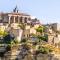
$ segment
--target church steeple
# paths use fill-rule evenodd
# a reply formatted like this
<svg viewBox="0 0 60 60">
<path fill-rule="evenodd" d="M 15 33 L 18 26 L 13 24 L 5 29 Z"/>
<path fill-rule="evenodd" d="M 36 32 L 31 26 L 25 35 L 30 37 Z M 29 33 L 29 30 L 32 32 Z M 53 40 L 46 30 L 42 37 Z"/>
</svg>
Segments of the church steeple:
<svg viewBox="0 0 60 60">
<path fill-rule="evenodd" d="M 13 10 L 13 12 L 19 13 L 17 12 L 19 11 L 17 6 L 17 4 L 16 6 Z"/>
</svg>

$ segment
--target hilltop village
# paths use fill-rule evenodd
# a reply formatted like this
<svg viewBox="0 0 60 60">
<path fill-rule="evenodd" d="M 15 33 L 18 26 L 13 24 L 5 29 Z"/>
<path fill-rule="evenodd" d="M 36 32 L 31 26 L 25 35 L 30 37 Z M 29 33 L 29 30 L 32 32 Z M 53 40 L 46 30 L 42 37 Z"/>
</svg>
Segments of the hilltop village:
<svg viewBox="0 0 60 60">
<path fill-rule="evenodd" d="M 39 53 L 44 54 L 60 54 L 60 49 L 59 51 L 60 47 L 60 24 L 56 23 L 48 24 L 43 25 L 45 24 L 41 24 L 40 20 L 28 14 L 20 12 L 17 8 L 14 8 L 12 12 L 8 13 L 5 13 L 1 12 L 0 15 L 0 57 L 4 60 L 14 60 L 12 59 L 16 60 L 20 60 L 25 58 L 25 60 L 29 59 L 30 57 L 31 59 L 29 60 L 35 59 L 39 60 L 41 59 L 37 59 L 40 57 L 37 58 L 37 56 Z M 27 59 L 26 58 L 26 56 L 28 56 Z M 33 59 L 32 57 L 33 55 Z"/>
</svg>

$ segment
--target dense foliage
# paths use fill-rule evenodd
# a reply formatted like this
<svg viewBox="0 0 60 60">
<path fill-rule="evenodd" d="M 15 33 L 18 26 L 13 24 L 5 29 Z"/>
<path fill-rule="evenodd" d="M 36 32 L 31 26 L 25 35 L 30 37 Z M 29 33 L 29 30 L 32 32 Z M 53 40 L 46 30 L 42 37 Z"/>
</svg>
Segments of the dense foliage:
<svg viewBox="0 0 60 60">
<path fill-rule="evenodd" d="M 53 51 L 52 50 L 52 49 L 46 47 L 40 46 L 39 47 L 37 51 L 37 53 L 47 54 Z"/>
<path fill-rule="evenodd" d="M 42 33 L 43 31 L 43 26 L 38 26 L 40 27 L 36 28 L 36 31 Z"/>
</svg>

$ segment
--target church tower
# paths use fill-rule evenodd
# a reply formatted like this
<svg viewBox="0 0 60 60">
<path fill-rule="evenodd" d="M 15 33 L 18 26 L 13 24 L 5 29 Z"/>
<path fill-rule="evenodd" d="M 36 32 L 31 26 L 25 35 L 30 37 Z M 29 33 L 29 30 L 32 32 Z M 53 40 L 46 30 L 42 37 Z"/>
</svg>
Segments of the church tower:
<svg viewBox="0 0 60 60">
<path fill-rule="evenodd" d="M 13 10 L 13 12 L 18 13 L 19 10 L 18 9 L 17 4 L 16 6 Z"/>
</svg>

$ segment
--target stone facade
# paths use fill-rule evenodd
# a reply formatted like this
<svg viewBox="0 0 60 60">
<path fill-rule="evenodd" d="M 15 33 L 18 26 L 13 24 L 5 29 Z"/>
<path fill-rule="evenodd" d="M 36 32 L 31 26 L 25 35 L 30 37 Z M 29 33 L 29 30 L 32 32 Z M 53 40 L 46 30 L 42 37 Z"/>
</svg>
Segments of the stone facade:
<svg viewBox="0 0 60 60">
<path fill-rule="evenodd" d="M 15 12 L 13 9 L 13 12 L 9 13 L 0 13 L 0 23 L 9 24 L 16 23 L 20 23 L 18 24 L 22 23 L 31 25 L 40 24 L 39 20 L 36 18 L 32 19 L 32 16 L 28 14 L 24 13 L 18 11 L 18 13 L 15 9 Z"/>
<path fill-rule="evenodd" d="M 47 24 L 45 25 L 46 27 L 54 30 L 55 31 L 60 31 L 60 24 L 58 23 L 53 23 L 51 24 Z"/>
<path fill-rule="evenodd" d="M 52 23 L 52 24 L 43 25 L 46 26 L 45 31 L 46 35 L 47 33 L 48 39 L 48 43 L 50 44 L 54 44 L 54 45 L 59 43 L 60 41 L 60 32 L 59 34 L 60 30 L 60 24 L 56 23 Z"/>
</svg>

